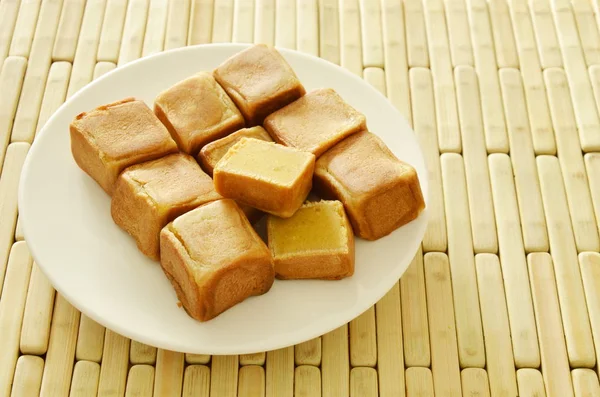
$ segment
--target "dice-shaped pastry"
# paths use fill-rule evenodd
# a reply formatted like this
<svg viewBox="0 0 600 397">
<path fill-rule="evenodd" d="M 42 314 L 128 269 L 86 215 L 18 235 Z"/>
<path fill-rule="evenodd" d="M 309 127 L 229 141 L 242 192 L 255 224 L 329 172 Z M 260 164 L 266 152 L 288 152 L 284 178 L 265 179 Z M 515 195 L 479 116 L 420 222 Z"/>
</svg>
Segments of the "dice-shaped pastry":
<svg viewBox="0 0 600 397">
<path fill-rule="evenodd" d="M 176 153 L 154 160 L 129 167 L 118 178 L 111 203 L 111 212 L 114 222 L 133 237 L 140 251 L 154 260 L 159 260 L 159 237 L 161 229 L 168 223 L 180 215 L 210 201 L 218 200 L 222 197 L 214 190 L 212 179 L 202 171 L 200 167 L 192 157 L 183 153 Z"/>
<path fill-rule="evenodd" d="M 264 126 L 276 142 L 315 154 L 318 157 L 341 140 L 355 133 L 366 129 L 366 117 L 343 100 L 340 95 L 330 88 L 324 88 L 309 92 L 301 98 L 268 116 L 264 121 Z"/>
<path fill-rule="evenodd" d="M 101 106 L 89 112 L 84 112 L 77 115 L 70 125 L 71 152 L 77 165 L 99 184 L 111 196 L 118 176 L 126 167 L 146 161 L 156 159 L 177 151 L 177 146 L 168 131 L 145 103 L 132 97 L 126 99 Z"/>
<path fill-rule="evenodd" d="M 315 162 L 315 155 L 275 143 L 251 138 L 243 138 L 234 145 L 217 164 L 213 173 L 215 188 L 222 196 L 233 199 L 238 202 L 284 218 L 292 216 L 304 202 L 312 187 L 312 178 Z"/>
<path fill-rule="evenodd" d="M 164 123 L 182 151 L 195 156 L 205 144 L 225 136 L 232 132 L 244 127 L 244 120 L 241 114 L 233 102 L 215 80 L 211 73 L 205 72 L 200 72 L 181 81 L 160 93 L 155 99 L 154 110 L 159 119 Z"/>
<path fill-rule="evenodd" d="M 267 221 L 268 243 L 274 262 L 276 277 L 283 279 L 340 279 L 352 276 L 354 272 L 354 235 L 342 203 L 338 201 L 324 200 L 306 203 L 291 217 L 286 219 L 269 215 Z"/>
<path fill-rule="evenodd" d="M 160 236 L 162 269 L 171 282 L 182 305 L 190 316 L 200 321 L 206 321 L 211 319 L 250 297 L 263 294 L 270 290 L 274 280 L 274 272 L 272 260 L 268 248 L 255 231 L 234 201 L 226 199 L 205 204 L 177 218 L 163 229 Z"/>
<path fill-rule="evenodd" d="M 232 56 L 214 70 L 213 74 L 219 83 L 233 100 L 241 111 L 249 127 L 261 124 L 264 118 L 269 114 L 292 102 L 305 94 L 305 90 L 292 68 L 283 57 L 275 48 L 262 44 L 257 44 Z"/>
<path fill-rule="evenodd" d="M 206 172 L 212 176 L 214 168 L 218 162 L 227 152 L 232 146 L 244 137 L 257 139 L 272 142 L 272 139 L 266 131 L 260 125 L 255 127 L 245 128 L 235 132 L 225 137 L 212 142 L 204 146 L 201 150 L 198 156 L 198 160 Z M 247 216 L 250 222 L 253 224 L 260 220 L 264 214 L 263 212 L 250 206 L 238 203 L 243 211 Z"/>
<path fill-rule="evenodd" d="M 346 138 L 320 157 L 316 162 L 314 179 L 315 187 L 322 197 L 337 199 L 343 203 L 356 235 L 367 240 L 375 240 L 387 235 L 402 226 L 418 217 L 425 207 L 424 199 L 416 170 L 411 166 L 397 159 L 381 139 L 371 132 L 364 131 Z"/>
</svg>

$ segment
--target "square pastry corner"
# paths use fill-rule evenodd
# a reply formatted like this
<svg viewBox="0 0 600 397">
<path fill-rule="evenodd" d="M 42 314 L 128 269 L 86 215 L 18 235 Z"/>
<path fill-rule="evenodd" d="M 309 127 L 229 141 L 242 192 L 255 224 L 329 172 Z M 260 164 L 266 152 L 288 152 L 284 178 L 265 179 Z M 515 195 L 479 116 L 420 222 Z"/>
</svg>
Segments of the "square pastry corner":
<svg viewBox="0 0 600 397">
<path fill-rule="evenodd" d="M 215 78 L 237 105 L 244 117 L 248 126 L 260 125 L 267 115 L 294 101 L 304 95 L 306 91 L 291 67 L 281 54 L 273 47 L 263 44 L 257 44 L 230 57 L 213 71 Z"/>
<path fill-rule="evenodd" d="M 200 167 L 192 157 L 183 153 L 176 153 L 154 160 L 129 167 L 119 176 L 111 203 L 111 214 L 115 223 L 134 238 L 138 247 L 142 253 L 154 260 L 159 260 L 159 236 L 162 228 L 178 216 L 205 203 L 223 198 L 215 191 L 211 178 L 202 171 Z"/>
<path fill-rule="evenodd" d="M 172 284 L 180 301 L 188 314 L 199 321 L 208 321 L 250 297 L 261 295 L 269 291 L 274 281 L 274 269 L 269 250 L 233 200 L 223 199 L 203 205 L 177 218 L 163 229 L 160 236 L 161 252 L 161 265 L 165 274 Z"/>
<path fill-rule="evenodd" d="M 143 101 L 132 98 L 127 98 L 119 101 L 97 107 L 89 112 L 84 112 L 77 115 L 70 125 L 70 135 L 72 155 L 77 165 L 93 179 L 111 196 L 118 176 L 126 167 L 146 161 L 153 160 L 178 151 L 177 145 L 165 127 Z"/>
<path fill-rule="evenodd" d="M 416 170 L 408 164 L 399 160 L 378 136 L 368 131 L 363 131 L 345 139 L 321 156 L 316 162 L 314 178 L 315 187 L 322 197 L 337 199 L 343 203 L 356 235 L 367 240 L 376 240 L 387 235 L 418 217 L 425 207 L 424 199 Z"/>
<path fill-rule="evenodd" d="M 157 116 L 167 128 L 183 152 L 196 156 L 202 147 L 208 143 L 223 137 L 245 126 L 243 117 L 239 110 L 223 89 L 215 80 L 211 73 L 205 72 L 200 72 L 181 81 L 160 93 L 155 99 L 154 110 Z"/>
</svg>

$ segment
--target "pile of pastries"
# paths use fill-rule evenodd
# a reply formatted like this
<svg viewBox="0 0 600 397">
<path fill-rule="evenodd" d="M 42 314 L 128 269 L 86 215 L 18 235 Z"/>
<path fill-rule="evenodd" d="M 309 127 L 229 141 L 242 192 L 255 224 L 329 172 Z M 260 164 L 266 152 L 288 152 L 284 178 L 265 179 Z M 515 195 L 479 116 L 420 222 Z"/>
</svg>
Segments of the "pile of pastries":
<svg viewBox="0 0 600 397">
<path fill-rule="evenodd" d="M 100 185 L 111 198 L 111 214 L 115 223 L 132 237 L 143 254 L 159 262 L 186 312 L 198 321 L 208 321 L 246 299 L 269 291 L 275 278 L 337 280 L 354 275 L 354 237 L 373 240 L 383 237 L 416 218 L 425 206 L 417 174 L 414 168 L 396 158 L 379 137 L 368 130 L 365 116 L 348 104 L 331 88 L 322 88 L 307 92 L 290 66 L 276 49 L 265 45 L 255 45 L 234 55 L 211 72 L 200 72 L 181 81 L 160 93 L 154 100 L 154 110 L 137 98 L 126 98 L 77 115 L 70 125 L 71 150 L 77 165 Z M 266 243 L 253 226 L 266 215 Z M 307 200 L 310 193 L 318 195 L 319 200 Z"/>
</svg>

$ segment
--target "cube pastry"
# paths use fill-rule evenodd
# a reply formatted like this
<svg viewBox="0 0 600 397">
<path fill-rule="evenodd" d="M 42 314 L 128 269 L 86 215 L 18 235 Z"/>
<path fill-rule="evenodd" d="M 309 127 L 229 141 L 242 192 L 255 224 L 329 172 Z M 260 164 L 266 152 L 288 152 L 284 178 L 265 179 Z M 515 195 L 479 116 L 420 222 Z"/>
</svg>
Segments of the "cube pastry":
<svg viewBox="0 0 600 397">
<path fill-rule="evenodd" d="M 216 79 L 236 104 L 242 113 L 248 126 L 259 125 L 268 114 L 292 102 L 305 94 L 305 89 L 290 66 L 277 50 L 272 47 L 262 44 L 258 44 L 238 53 L 227 60 L 212 72 Z"/>
<path fill-rule="evenodd" d="M 319 201 L 304 204 L 292 217 L 285 219 L 270 215 L 267 221 L 268 243 L 274 262 L 276 277 L 283 279 L 340 279 L 354 275 L 354 235 L 342 203 L 338 201 Z"/>
<path fill-rule="evenodd" d="M 260 126 L 254 126 L 256 127 L 244 128 L 225 137 L 212 142 L 204 146 L 199 153 L 198 160 L 206 172 L 212 176 L 214 168 L 220 159 L 226 154 L 229 149 L 243 137 L 258 139 L 273 142 L 268 133 Z M 237 203 L 246 215 L 251 223 L 253 224 L 260 220 L 264 214 L 262 211 L 246 205 Z"/>
<path fill-rule="evenodd" d="M 198 158 L 199 162 L 207 173 L 212 176 L 214 167 L 218 162 L 227 152 L 232 146 L 244 137 L 257 139 L 270 142 L 274 141 L 261 125 L 249 128 L 244 128 L 218 140 L 212 142 L 203 147 L 200 152 Z"/>
<path fill-rule="evenodd" d="M 200 167 L 192 157 L 183 153 L 177 153 L 155 160 L 132 166 L 124 170 L 117 181 L 111 203 L 111 212 L 114 222 L 134 238 L 140 251 L 152 259 L 159 260 L 159 235 L 162 228 L 178 216 L 207 202 L 223 198 L 215 191 L 211 178 L 202 171 Z"/>
<path fill-rule="evenodd" d="M 225 197 L 233 199 L 240 203 L 256 208 L 268 213 L 282 217 L 291 217 L 303 203 L 312 188 L 312 178 L 315 162 L 315 156 L 310 153 L 303 152 L 274 143 L 250 138 L 243 138 L 234 145 L 217 164 L 213 174 L 215 187 L 218 193 Z"/>
<path fill-rule="evenodd" d="M 118 176 L 122 170 L 129 166 L 146 161 L 156 159 L 177 151 L 177 146 L 168 131 L 144 102 L 133 98 L 126 99 L 101 106 L 89 112 L 84 112 L 77 115 L 70 125 L 71 152 L 79 167 L 95 180 L 110 196 Z"/>
<path fill-rule="evenodd" d="M 244 120 L 241 114 L 233 102 L 215 80 L 210 73 L 200 72 L 176 84 L 158 95 L 155 100 L 154 110 L 157 116 L 166 126 L 182 151 L 195 156 L 203 145 L 227 135 L 232 132 L 244 127 Z"/>
<path fill-rule="evenodd" d="M 301 150 L 311 152 L 318 157 L 327 150 L 346 137 L 362 130 L 366 129 L 366 120 L 365 116 L 346 103 L 333 89 L 326 88 L 312 91 L 296 101 L 273 113 L 265 119 L 264 126 L 275 141 Z"/>
<path fill-rule="evenodd" d="M 320 157 L 316 163 L 314 180 L 315 186 L 323 197 L 337 199 L 343 203 L 356 235 L 367 240 L 375 240 L 389 234 L 393 231 L 416 218 L 425 207 L 424 201 L 417 173 L 413 167 L 397 159 L 381 139 L 371 132 L 365 131 L 353 135 L 342 141 Z"/>
<path fill-rule="evenodd" d="M 172 284 L 181 303 L 190 316 L 200 321 L 210 320 L 249 297 L 263 294 L 270 290 L 274 280 L 274 272 L 272 260 L 268 248 L 251 226 L 248 221 L 234 201 L 225 199 L 205 204 L 177 218 L 163 229 L 160 235 L 161 267 Z"/>
</svg>

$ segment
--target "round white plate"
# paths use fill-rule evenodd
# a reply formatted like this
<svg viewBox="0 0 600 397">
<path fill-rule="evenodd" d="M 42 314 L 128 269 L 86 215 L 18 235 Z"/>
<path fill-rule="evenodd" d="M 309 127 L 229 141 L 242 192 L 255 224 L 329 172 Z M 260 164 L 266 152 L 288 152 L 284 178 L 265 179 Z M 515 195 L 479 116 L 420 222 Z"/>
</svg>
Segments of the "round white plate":
<svg viewBox="0 0 600 397">
<path fill-rule="evenodd" d="M 35 260 L 59 293 L 84 314 L 110 329 L 132 339 L 161 348 L 191 353 L 220 354 L 244 354 L 285 347 L 319 336 L 348 322 L 372 306 L 389 290 L 405 271 L 417 250 L 426 229 L 426 211 L 417 219 L 386 237 L 374 242 L 356 240 L 356 264 L 354 276 L 340 281 L 276 281 L 267 294 L 247 300 L 205 324 L 194 320 L 178 307 L 175 292 L 157 264 L 143 256 L 129 236 L 113 223 L 110 213 L 110 199 L 93 180 L 78 168 L 70 153 L 69 124 L 78 113 L 129 96 L 141 98 L 152 107 L 154 98 L 160 91 L 199 71 L 213 69 L 230 56 L 244 49 L 246 45 L 218 44 L 183 48 L 151 56 L 120 67 L 88 85 L 67 101 L 48 121 L 32 146 L 23 168 L 19 193 L 19 211 L 25 237 Z M 384 96 L 357 76 L 329 62 L 297 52 L 281 49 L 282 53 L 294 69 L 307 90 L 331 86 L 350 104 L 366 115 L 369 129 L 379 135 L 397 156 L 416 167 L 426 201 L 428 196 L 428 177 L 422 153 L 412 130 L 401 115 Z"/>
</svg>

